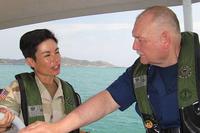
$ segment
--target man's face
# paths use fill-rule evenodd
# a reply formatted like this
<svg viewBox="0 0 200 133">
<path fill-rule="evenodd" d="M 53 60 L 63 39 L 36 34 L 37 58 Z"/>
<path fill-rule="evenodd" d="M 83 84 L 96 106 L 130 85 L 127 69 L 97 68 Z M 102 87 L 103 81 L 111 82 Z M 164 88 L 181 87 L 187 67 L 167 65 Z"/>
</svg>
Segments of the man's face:
<svg viewBox="0 0 200 133">
<path fill-rule="evenodd" d="M 34 61 L 32 58 L 32 65 L 31 65 L 34 69 L 35 73 L 39 76 L 54 76 L 59 74 L 60 72 L 60 66 L 61 58 L 57 44 L 54 40 L 50 39 L 49 39 L 45 41 L 38 45 L 37 50 L 35 54 L 36 59 Z"/>
<path fill-rule="evenodd" d="M 144 16 L 146 17 L 139 18 L 135 24 L 134 28 L 133 29 L 132 34 L 134 38 L 133 46 L 133 50 L 136 50 L 137 52 L 140 56 L 140 62 L 144 64 L 146 64 L 159 65 L 162 61 L 162 59 L 166 57 L 165 53 L 162 46 L 161 36 L 161 32 L 156 24 L 157 23 L 151 23 L 151 16 Z"/>
</svg>

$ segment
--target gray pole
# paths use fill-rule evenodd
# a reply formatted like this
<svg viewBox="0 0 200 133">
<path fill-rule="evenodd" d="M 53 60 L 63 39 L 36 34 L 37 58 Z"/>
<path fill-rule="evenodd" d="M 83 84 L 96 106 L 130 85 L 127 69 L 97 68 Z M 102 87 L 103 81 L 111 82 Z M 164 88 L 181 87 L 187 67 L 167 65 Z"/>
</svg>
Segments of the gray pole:
<svg viewBox="0 0 200 133">
<path fill-rule="evenodd" d="M 185 31 L 193 31 L 193 27 L 192 14 L 192 7 L 191 0 L 183 0 L 183 9 L 184 21 L 184 25 Z"/>
</svg>

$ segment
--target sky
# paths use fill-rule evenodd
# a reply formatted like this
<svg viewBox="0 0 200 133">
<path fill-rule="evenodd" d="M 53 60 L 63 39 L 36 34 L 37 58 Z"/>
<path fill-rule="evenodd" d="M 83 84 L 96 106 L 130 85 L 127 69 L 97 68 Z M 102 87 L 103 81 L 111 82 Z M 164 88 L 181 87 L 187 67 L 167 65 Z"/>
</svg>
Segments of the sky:
<svg viewBox="0 0 200 133">
<path fill-rule="evenodd" d="M 133 39 L 131 34 L 134 22 L 136 17 L 142 10 L 137 10 L 135 11 L 130 11 L 89 16 L 79 17 L 59 20 L 29 25 L 6 29 L 0 31 L 0 40 L 1 44 L 0 53 L 0 58 L 17 59 L 23 58 L 22 54 L 19 48 L 19 41 L 21 36 L 26 32 L 36 29 L 46 28 L 52 31 L 58 39 L 58 43 L 62 57 L 68 57 L 76 59 L 86 60 L 93 61 L 106 61 L 110 63 L 118 66 L 127 67 L 133 64 L 134 61 L 138 56 L 135 51 L 132 50 Z M 198 33 L 200 36 L 200 13 L 199 15 L 200 2 L 193 5 L 192 11 L 193 21 L 193 31 Z M 183 11 L 182 6 L 177 6 L 175 7 L 170 7 L 176 14 L 180 22 L 181 30 L 184 31 L 183 15 Z"/>
</svg>

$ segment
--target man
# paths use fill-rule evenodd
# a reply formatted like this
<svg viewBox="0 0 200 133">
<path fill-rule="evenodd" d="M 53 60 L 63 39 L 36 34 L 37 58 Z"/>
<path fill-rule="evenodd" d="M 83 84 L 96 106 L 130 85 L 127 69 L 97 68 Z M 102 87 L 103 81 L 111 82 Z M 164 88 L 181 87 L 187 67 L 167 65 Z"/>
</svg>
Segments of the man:
<svg viewBox="0 0 200 133">
<path fill-rule="evenodd" d="M 26 33 L 21 37 L 20 42 L 20 48 L 25 58 L 26 64 L 30 66 L 34 71 L 31 73 L 21 73 L 16 75 L 16 80 L 12 82 L 10 86 L 5 89 L 1 92 L 2 98 L 0 101 L 0 111 L 5 114 L 5 118 L 2 120 L 0 120 L 0 131 L 2 132 L 11 129 L 11 122 L 14 118 L 14 115 L 11 114 L 10 111 L 6 110 L 7 108 L 13 112 L 18 116 L 24 121 L 25 125 L 28 125 L 38 120 L 43 121 L 50 122 L 54 122 L 59 120 L 79 105 L 79 100 L 71 85 L 57 77 L 60 72 L 61 58 L 59 50 L 57 43 L 58 42 L 56 38 L 52 32 L 46 29 L 38 29 Z M 79 133 L 79 130 L 74 130 L 73 133 Z"/>
<path fill-rule="evenodd" d="M 129 67 L 124 73 L 105 90 L 94 96 L 73 111 L 63 119 L 55 123 L 50 124 L 42 122 L 37 122 L 22 130 L 20 133 L 40 133 L 44 132 L 53 133 L 69 132 L 74 129 L 86 125 L 95 121 L 116 110 L 117 109 L 124 110 L 129 107 L 132 103 L 136 102 L 136 110 L 142 118 L 145 128 L 148 133 L 188 133 L 199 132 L 199 107 L 198 103 L 199 99 L 197 95 L 198 81 L 200 81 L 198 75 L 199 68 L 197 68 L 199 58 L 199 42 L 196 34 L 190 33 L 185 33 L 181 34 L 178 20 L 173 11 L 166 7 L 162 6 L 154 6 L 144 10 L 137 18 L 132 33 L 134 38 L 133 49 L 137 51 L 140 56 L 133 66 Z"/>
</svg>

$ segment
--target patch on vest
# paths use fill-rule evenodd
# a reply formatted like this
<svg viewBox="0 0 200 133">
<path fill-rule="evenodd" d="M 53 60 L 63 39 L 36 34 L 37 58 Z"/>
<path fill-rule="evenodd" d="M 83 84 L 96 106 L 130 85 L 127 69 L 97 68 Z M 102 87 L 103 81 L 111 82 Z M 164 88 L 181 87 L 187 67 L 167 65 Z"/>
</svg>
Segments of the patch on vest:
<svg viewBox="0 0 200 133">
<path fill-rule="evenodd" d="M 43 112 L 42 105 L 36 105 L 32 106 L 28 106 L 29 117 L 31 117 L 42 116 L 43 114 Z"/>
<path fill-rule="evenodd" d="M 140 76 L 133 78 L 134 83 L 134 87 L 137 88 L 141 87 L 146 86 L 147 80 L 147 76 L 145 75 L 141 75 L 143 76 Z"/>
<path fill-rule="evenodd" d="M 191 67 L 186 65 L 187 66 L 182 66 L 180 69 L 178 74 L 179 78 L 189 78 L 191 75 L 192 74 Z"/>
</svg>

